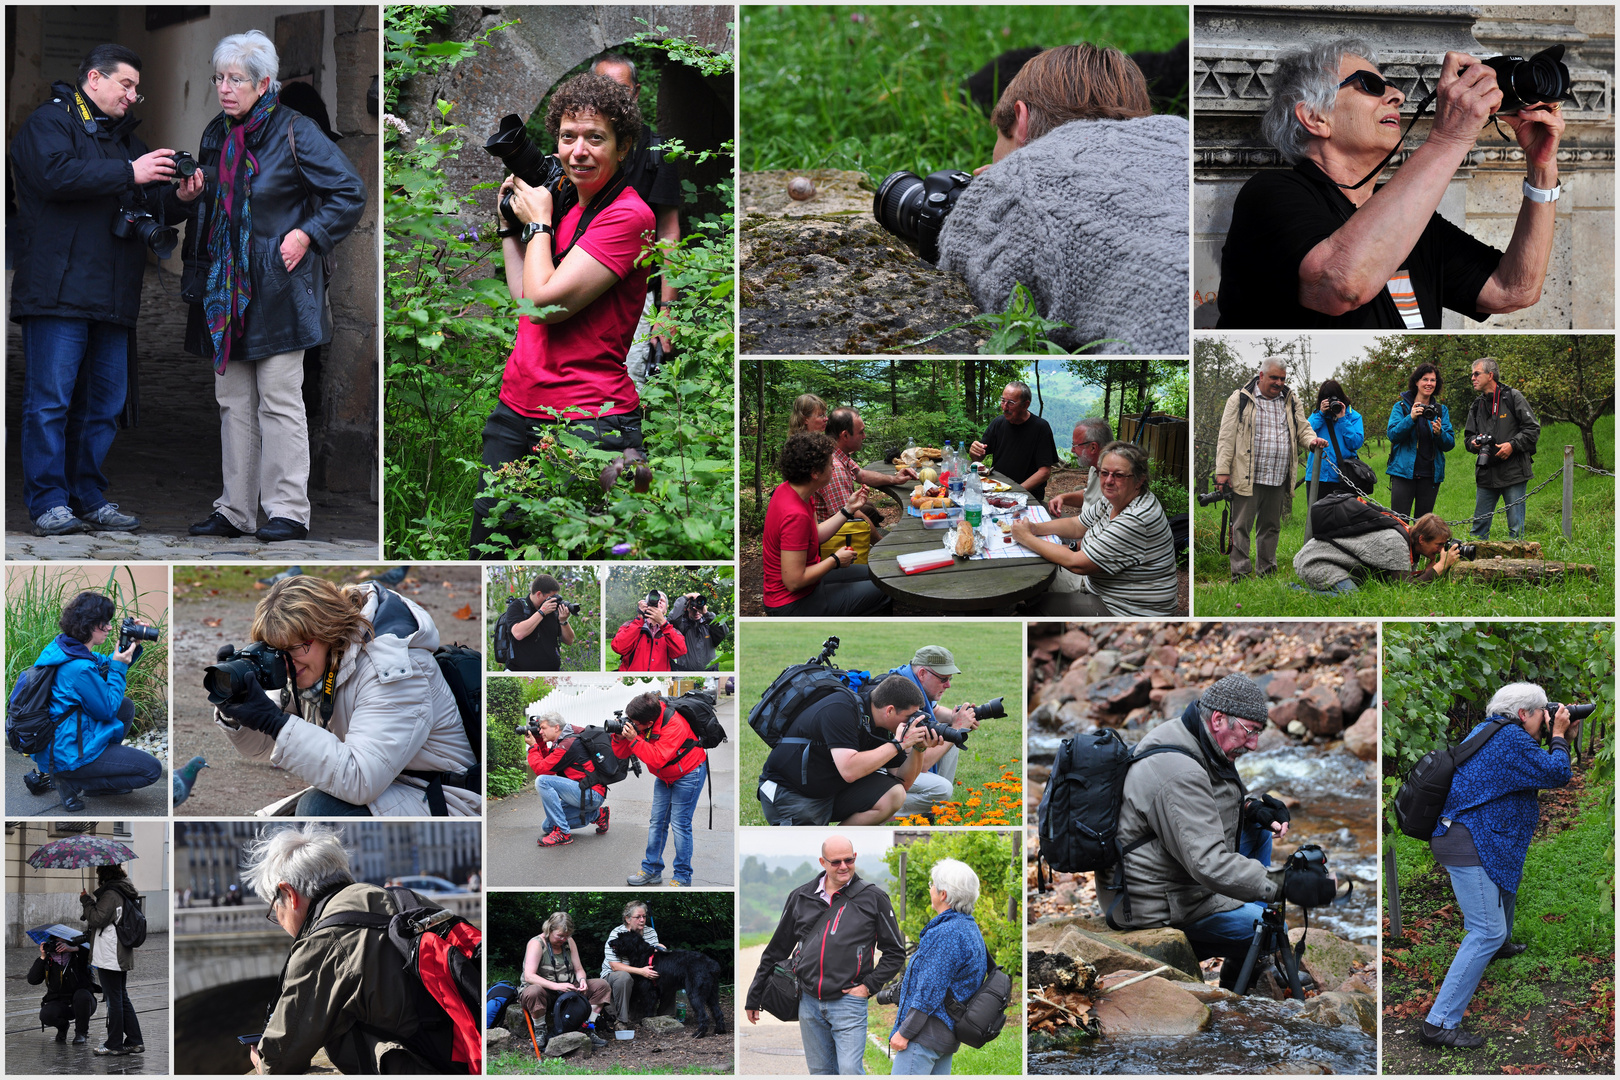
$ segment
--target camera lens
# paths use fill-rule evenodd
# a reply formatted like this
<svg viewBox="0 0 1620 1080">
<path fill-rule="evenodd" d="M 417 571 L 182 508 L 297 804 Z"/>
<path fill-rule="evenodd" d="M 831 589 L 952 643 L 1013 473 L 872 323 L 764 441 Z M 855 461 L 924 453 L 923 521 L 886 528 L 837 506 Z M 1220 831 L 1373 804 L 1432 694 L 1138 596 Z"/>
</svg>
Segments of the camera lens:
<svg viewBox="0 0 1620 1080">
<path fill-rule="evenodd" d="M 537 186 L 543 183 L 547 174 L 545 157 L 528 137 L 521 117 L 515 114 L 509 114 L 502 119 L 497 130 L 486 142 L 484 147 L 487 152 L 501 160 L 508 170 L 528 184 Z"/>
<path fill-rule="evenodd" d="M 198 170 L 199 164 L 188 152 L 180 151 L 173 156 L 173 164 L 176 176 L 183 179 L 188 178 Z"/>
</svg>

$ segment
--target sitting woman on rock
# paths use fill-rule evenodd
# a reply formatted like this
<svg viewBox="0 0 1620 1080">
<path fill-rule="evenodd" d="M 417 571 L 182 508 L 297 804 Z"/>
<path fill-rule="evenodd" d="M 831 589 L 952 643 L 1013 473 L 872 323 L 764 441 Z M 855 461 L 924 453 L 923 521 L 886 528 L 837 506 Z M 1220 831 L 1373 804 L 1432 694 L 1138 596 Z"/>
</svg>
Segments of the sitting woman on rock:
<svg viewBox="0 0 1620 1080">
<path fill-rule="evenodd" d="M 959 860 L 941 859 L 930 868 L 928 896 L 936 915 L 922 928 L 915 953 L 903 976 L 895 1022 L 889 1042 L 895 1053 L 891 1075 L 950 1075 L 952 1055 L 961 1044 L 954 1034 L 955 1022 L 947 1009 L 947 995 L 959 1004 L 968 1000 L 986 977 L 987 951 L 981 932 L 971 915 L 981 887 L 974 869 Z"/>
<path fill-rule="evenodd" d="M 596 1033 L 595 1022 L 600 1011 L 610 1001 L 610 986 L 604 979 L 588 979 L 574 938 L 575 924 L 569 913 L 559 911 L 551 914 L 542 925 L 541 933 L 527 942 L 520 982 L 519 1001 L 536 1023 L 536 1039 L 547 1038 L 558 1033 L 547 1030 L 541 1035 L 541 1025 L 546 1022 L 551 1006 L 557 995 L 576 992 L 587 996 L 590 1010 L 585 1029 L 594 1047 L 605 1047 L 608 1042 Z"/>
<path fill-rule="evenodd" d="M 788 437 L 779 462 L 784 481 L 770 497 L 765 523 L 763 551 L 764 603 L 767 615 L 867 615 L 885 613 L 892 604 L 872 578 L 868 566 L 855 564 L 856 552 L 846 545 L 828 556 L 820 556 L 820 545 L 866 506 L 866 488 L 856 487 L 839 511 L 817 525 L 811 497 L 831 482 L 836 444 L 825 433 L 807 431 Z"/>
<path fill-rule="evenodd" d="M 1426 514 L 1409 526 L 1392 520 L 1390 526 L 1358 536 L 1308 540 L 1296 555 L 1292 563 L 1306 590 L 1322 595 L 1355 592 L 1358 579 L 1378 578 L 1395 582 L 1425 585 L 1438 579 L 1462 557 L 1459 548 L 1446 546 L 1451 537 L 1450 527 L 1435 514 Z M 1420 571 L 1416 568 L 1423 558 L 1429 558 L 1429 565 Z"/>
</svg>

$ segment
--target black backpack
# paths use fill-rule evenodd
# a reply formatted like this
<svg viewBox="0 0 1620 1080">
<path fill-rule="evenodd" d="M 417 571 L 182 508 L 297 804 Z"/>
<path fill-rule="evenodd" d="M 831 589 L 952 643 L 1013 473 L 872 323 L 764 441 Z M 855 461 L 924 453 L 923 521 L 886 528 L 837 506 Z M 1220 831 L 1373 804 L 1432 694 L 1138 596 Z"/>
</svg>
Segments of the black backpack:
<svg viewBox="0 0 1620 1080">
<path fill-rule="evenodd" d="M 1405 529 L 1404 523 L 1394 516 L 1347 492 L 1335 492 L 1318 499 L 1309 509 L 1312 538 L 1328 541 L 1333 539 L 1360 536 L 1383 529 Z"/>
<path fill-rule="evenodd" d="M 139 896 L 132 900 L 126 897 L 121 907 L 120 917 L 115 925 L 117 940 L 121 946 L 132 949 L 143 947 L 147 935 L 147 921 L 142 907 L 143 901 Z"/>
<path fill-rule="evenodd" d="M 512 626 L 522 618 L 518 613 L 522 605 L 508 604 L 506 609 L 498 619 L 494 631 L 494 660 L 507 670 L 516 662 L 515 650 L 516 640 L 512 633 Z"/>
<path fill-rule="evenodd" d="M 1430 841 L 1449 795 L 1455 771 L 1486 744 L 1499 731 L 1513 722 L 1507 718 L 1488 722 L 1479 732 L 1455 747 L 1443 746 L 1424 755 L 1411 769 L 1402 783 L 1394 801 L 1397 826 L 1403 834 L 1426 842 Z"/>
<path fill-rule="evenodd" d="M 630 759 L 620 758 L 613 751 L 611 733 L 599 726 L 571 726 L 567 733 L 576 739 L 576 750 L 562 764 L 564 768 L 583 759 L 591 763 L 592 769 L 586 771 L 586 776 L 579 781 L 582 791 L 597 784 L 612 785 L 624 780 L 630 773 Z"/>
<path fill-rule="evenodd" d="M 1005 1024 L 1012 991 L 1011 979 L 996 963 L 987 951 L 987 971 L 984 979 L 976 991 L 965 1002 L 957 1003 L 948 991 L 945 1007 L 953 1022 L 952 1032 L 957 1040 L 970 1047 L 981 1048 L 998 1037 Z"/>
<path fill-rule="evenodd" d="M 482 761 L 482 722 L 481 711 L 483 675 L 483 659 L 481 653 L 467 646 L 456 644 L 435 650 L 434 657 L 455 700 L 461 720 L 475 759 Z"/>
<path fill-rule="evenodd" d="M 29 756 L 48 751 L 53 743 L 56 729 L 69 714 L 52 717 L 52 698 L 59 666 L 31 666 L 20 675 L 7 702 L 6 739 L 12 749 Z"/>
<path fill-rule="evenodd" d="M 725 732 L 718 719 L 715 707 L 716 701 L 714 693 L 706 689 L 699 689 L 677 698 L 661 698 L 662 703 L 677 711 L 688 723 L 700 746 L 706 750 L 712 750 L 728 740 Z"/>
<path fill-rule="evenodd" d="M 848 672 L 823 664 L 812 662 L 789 667 L 778 676 L 751 710 L 748 717 L 749 725 L 769 747 L 774 748 L 782 741 L 789 727 L 806 709 L 831 694 L 847 695 L 853 708 L 861 710 L 863 694 L 869 696 L 870 675 L 866 672 Z"/>
</svg>

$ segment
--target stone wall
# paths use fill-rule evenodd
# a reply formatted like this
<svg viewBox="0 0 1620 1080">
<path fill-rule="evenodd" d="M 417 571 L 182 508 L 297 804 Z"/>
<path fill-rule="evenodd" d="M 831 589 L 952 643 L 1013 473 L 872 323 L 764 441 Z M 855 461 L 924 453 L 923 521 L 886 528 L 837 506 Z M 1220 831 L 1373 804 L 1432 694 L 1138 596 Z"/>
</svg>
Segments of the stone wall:
<svg viewBox="0 0 1620 1080">
<path fill-rule="evenodd" d="M 1559 149 L 1560 178 L 1565 190 L 1559 202 L 1554 247 L 1541 301 L 1528 309 L 1477 323 L 1447 310 L 1446 328 L 1609 328 L 1614 326 L 1614 8 L 1610 6 L 1453 6 L 1196 7 L 1193 57 L 1195 326 L 1214 326 L 1220 258 L 1236 193 L 1255 170 L 1285 167 L 1259 134 L 1259 121 L 1271 99 L 1267 84 L 1277 52 L 1309 39 L 1358 35 L 1378 50 L 1384 74 L 1406 93 L 1403 126 L 1437 80 L 1444 52 L 1455 49 L 1481 58 L 1505 53 L 1528 55 L 1561 42 L 1574 80 L 1575 100 L 1563 106 L 1567 127 Z M 1483 241 L 1500 248 L 1508 243 L 1520 203 L 1524 154 L 1487 127 L 1444 195 L 1438 212 Z M 1406 138 L 1406 148 L 1419 146 L 1431 127 L 1427 117 Z"/>
</svg>

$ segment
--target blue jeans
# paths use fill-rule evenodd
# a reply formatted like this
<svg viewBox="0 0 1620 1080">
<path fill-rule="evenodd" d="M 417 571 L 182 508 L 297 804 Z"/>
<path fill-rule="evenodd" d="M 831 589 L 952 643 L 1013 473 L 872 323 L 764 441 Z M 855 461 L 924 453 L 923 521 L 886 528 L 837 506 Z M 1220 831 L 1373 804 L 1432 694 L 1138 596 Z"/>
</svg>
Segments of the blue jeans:
<svg viewBox="0 0 1620 1080">
<path fill-rule="evenodd" d="M 1232 910 L 1212 914 L 1181 928 L 1188 938 L 1200 960 L 1216 956 L 1228 957 L 1245 955 L 1254 936 L 1254 925 L 1262 916 L 1266 905 L 1252 901 Z M 1273 835 L 1269 828 L 1240 828 L 1238 853 L 1270 867 Z"/>
<path fill-rule="evenodd" d="M 332 818 L 353 816 L 358 817 L 372 816 L 368 806 L 363 804 L 354 804 L 338 798 L 318 789 L 312 789 L 300 797 L 295 809 L 296 815 L 302 817 Z"/>
<path fill-rule="evenodd" d="M 21 437 L 25 500 L 31 517 L 37 518 L 55 506 L 66 505 L 77 514 L 91 513 L 108 502 L 103 493 L 108 483 L 100 468 L 112 445 L 126 396 L 129 329 L 115 324 L 68 318 L 32 316 L 21 319 L 26 372 Z"/>
<path fill-rule="evenodd" d="M 863 1055 L 867 1042 L 868 996 L 846 995 L 824 1002 L 806 995 L 801 998 L 799 1024 L 809 1074 L 860 1075 L 865 1073 Z"/>
<path fill-rule="evenodd" d="M 648 832 L 648 843 L 642 866 L 645 875 L 660 875 L 664 867 L 663 852 L 672 823 L 675 837 L 674 879 L 682 885 L 690 885 L 692 876 L 691 860 L 693 844 L 692 818 L 708 772 L 708 764 L 704 763 L 672 784 L 655 778 L 653 803 Z"/>
<path fill-rule="evenodd" d="M 101 794 L 120 793 L 151 785 L 162 776 L 162 765 L 154 756 L 135 748 L 122 745 L 122 740 L 128 736 L 134 715 L 134 703 L 126 697 L 121 703 L 118 715 L 123 724 L 118 740 L 110 744 L 92 761 L 72 771 L 57 771 L 54 775 L 87 794 Z"/>
<path fill-rule="evenodd" d="M 891 1075 L 950 1075 L 953 1054 L 940 1054 L 913 1041 L 908 1043 L 907 1048 L 895 1055 L 892 1062 Z"/>
<path fill-rule="evenodd" d="M 571 833 L 572 829 L 594 820 L 604 799 L 593 790 L 582 789 L 578 781 L 551 774 L 543 774 L 536 777 L 535 786 L 542 799 L 545 815 L 542 824 L 543 834 L 549 834 L 555 827 Z"/>
<path fill-rule="evenodd" d="M 1477 540 L 1489 540 L 1492 517 L 1499 498 L 1508 505 L 1505 512 L 1510 539 L 1522 539 L 1526 515 L 1526 507 L 1523 501 L 1528 487 L 1528 480 L 1502 488 L 1489 488 L 1481 486 L 1476 488 L 1476 504 L 1471 534 Z"/>
<path fill-rule="evenodd" d="M 1516 894 L 1500 889 L 1480 866 L 1448 867 L 1453 891 L 1463 915 L 1466 932 L 1427 1017 L 1429 1023 L 1446 1029 L 1460 1025 L 1465 1010 L 1493 955 L 1508 940 L 1512 925 Z"/>
</svg>

